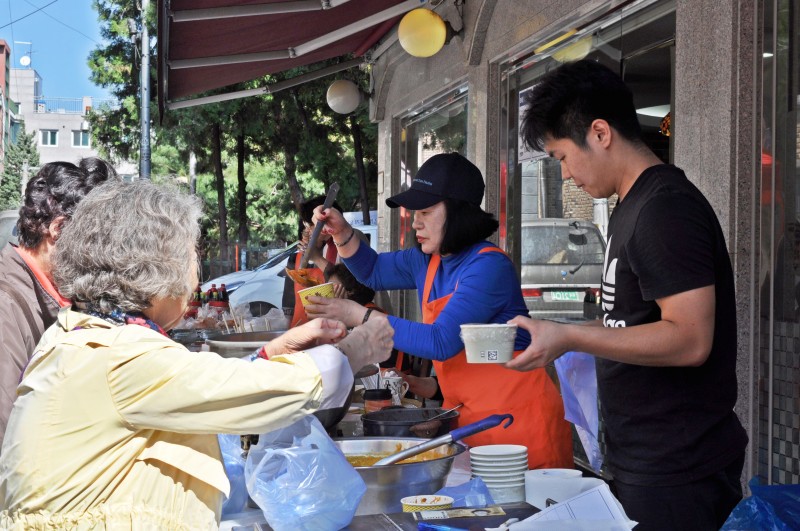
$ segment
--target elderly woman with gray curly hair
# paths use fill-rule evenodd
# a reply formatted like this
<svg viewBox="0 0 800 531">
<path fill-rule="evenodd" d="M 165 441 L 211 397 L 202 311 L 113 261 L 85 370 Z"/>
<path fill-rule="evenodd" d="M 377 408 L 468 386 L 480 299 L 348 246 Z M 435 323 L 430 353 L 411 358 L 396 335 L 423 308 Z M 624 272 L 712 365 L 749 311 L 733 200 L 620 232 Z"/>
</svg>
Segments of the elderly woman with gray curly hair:
<svg viewBox="0 0 800 531">
<path fill-rule="evenodd" d="M 365 365 L 387 359 L 391 350 L 393 332 L 387 321 L 372 321 L 348 334 L 342 322 L 319 319 L 292 330 L 265 346 L 266 359 L 250 361 L 223 358 L 210 352 L 192 353 L 163 333 L 181 319 L 197 279 L 195 246 L 199 236 L 200 205 L 196 198 L 143 181 L 109 183 L 97 188 L 81 203 L 55 248 L 53 277 L 61 293 L 73 301 L 73 307 L 60 310 L 56 323 L 46 331 L 22 377 L 0 457 L 0 529 L 217 529 L 222 499 L 229 490 L 216 433 L 263 433 L 282 427 L 315 410 L 341 406 L 351 389 L 354 374 Z"/>
</svg>

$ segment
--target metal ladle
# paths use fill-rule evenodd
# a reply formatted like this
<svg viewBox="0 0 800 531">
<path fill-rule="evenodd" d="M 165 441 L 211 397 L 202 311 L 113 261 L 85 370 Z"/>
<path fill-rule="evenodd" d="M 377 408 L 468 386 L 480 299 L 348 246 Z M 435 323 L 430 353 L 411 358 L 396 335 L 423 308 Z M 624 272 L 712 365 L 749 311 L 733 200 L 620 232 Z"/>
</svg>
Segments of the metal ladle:
<svg viewBox="0 0 800 531">
<path fill-rule="evenodd" d="M 507 421 L 502 428 L 507 428 L 513 421 L 513 416 L 509 414 L 502 415 L 491 415 L 481 420 L 456 429 L 451 432 L 393 454 L 379 460 L 372 466 L 380 466 L 393 464 L 442 445 L 457 441 L 475 434 L 497 426 L 505 420 Z"/>
</svg>

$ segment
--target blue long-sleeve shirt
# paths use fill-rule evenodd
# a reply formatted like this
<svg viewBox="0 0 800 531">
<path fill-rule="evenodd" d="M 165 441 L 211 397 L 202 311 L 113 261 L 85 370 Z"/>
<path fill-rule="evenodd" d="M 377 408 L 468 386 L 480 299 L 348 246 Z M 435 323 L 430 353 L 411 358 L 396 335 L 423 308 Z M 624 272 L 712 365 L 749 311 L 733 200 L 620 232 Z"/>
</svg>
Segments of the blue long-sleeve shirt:
<svg viewBox="0 0 800 531">
<path fill-rule="evenodd" d="M 478 254 L 481 249 L 492 246 L 489 242 L 480 242 L 458 253 L 443 257 L 431 289 L 430 301 L 454 294 L 433 324 L 418 323 L 394 316 L 387 317 L 395 331 L 394 340 L 396 349 L 421 357 L 441 361 L 451 358 L 464 349 L 460 334 L 460 325 L 470 323 L 504 323 L 518 315 L 529 316 L 515 269 L 508 256 L 499 252 L 489 252 Z M 376 290 L 417 289 L 421 305 L 428 264 L 431 257 L 417 248 L 378 254 L 367 245 L 362 244 L 353 256 L 343 261 L 360 282 Z M 518 329 L 514 350 L 526 349 L 530 342 L 530 335 L 526 330 Z"/>
</svg>

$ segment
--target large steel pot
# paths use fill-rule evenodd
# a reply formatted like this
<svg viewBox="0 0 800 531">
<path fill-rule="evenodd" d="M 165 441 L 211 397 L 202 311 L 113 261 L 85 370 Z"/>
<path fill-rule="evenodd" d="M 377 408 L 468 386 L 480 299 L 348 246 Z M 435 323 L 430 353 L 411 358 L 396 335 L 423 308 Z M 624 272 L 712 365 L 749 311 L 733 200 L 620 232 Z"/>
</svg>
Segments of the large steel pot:
<svg viewBox="0 0 800 531">
<path fill-rule="evenodd" d="M 227 334 L 207 340 L 210 350 L 217 353 L 223 357 L 241 357 L 246 356 L 259 349 L 264 345 L 284 334 L 286 330 L 278 331 L 262 331 Z M 314 413 L 325 429 L 331 432 L 347 413 L 352 399 L 352 389 L 346 401 L 341 407 L 319 410 Z M 364 368 L 368 373 L 370 366 Z"/>
<path fill-rule="evenodd" d="M 441 422 L 430 436 L 437 437 L 448 433 L 457 426 L 458 411 L 445 412 L 443 408 L 407 408 L 396 406 L 364 414 L 362 420 L 365 436 L 394 437 L 416 437 L 421 435 L 418 429 L 414 432 L 413 428 L 427 422 L 434 417 Z"/>
<path fill-rule="evenodd" d="M 456 456 L 466 451 L 466 446 L 460 443 L 451 443 L 433 450 L 443 457 L 427 461 L 388 465 L 379 467 L 354 467 L 367 485 L 367 490 L 356 511 L 356 515 L 402 512 L 401 499 L 406 496 L 432 494 L 443 487 Z M 358 455 L 390 454 L 427 441 L 423 438 L 388 437 L 384 438 L 367 437 L 363 438 L 340 438 L 334 440 L 345 455 Z"/>
</svg>

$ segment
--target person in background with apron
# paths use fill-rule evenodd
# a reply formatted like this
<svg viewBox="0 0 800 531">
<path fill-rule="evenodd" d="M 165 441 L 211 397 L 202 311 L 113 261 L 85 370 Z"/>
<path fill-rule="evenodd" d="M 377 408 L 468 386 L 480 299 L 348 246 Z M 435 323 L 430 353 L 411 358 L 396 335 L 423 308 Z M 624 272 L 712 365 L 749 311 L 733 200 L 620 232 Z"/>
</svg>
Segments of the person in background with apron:
<svg viewBox="0 0 800 531">
<path fill-rule="evenodd" d="M 492 414 L 512 414 L 515 422 L 507 429 L 491 429 L 465 439 L 472 446 L 495 444 L 520 444 L 528 446 L 529 468 L 573 467 L 571 434 L 558 390 L 544 369 L 516 375 L 499 364 L 467 364 L 459 325 L 470 323 L 505 323 L 517 316 L 528 316 L 515 266 L 503 251 L 485 240 L 498 229 L 498 222 L 481 208 L 485 183 L 479 169 L 459 153 L 434 155 L 421 166 L 409 189 L 386 200 L 391 208 L 403 207 L 415 211 L 413 226 L 418 244 L 415 248 L 379 254 L 353 236 L 353 229 L 337 210 L 316 208 L 313 221 L 323 221 L 344 263 L 360 282 L 376 290 L 417 289 L 423 317 L 422 324 L 390 315 L 388 319 L 395 331 L 395 347 L 407 353 L 432 360 L 444 398 L 443 408 L 449 408 L 461 404 L 459 425 L 472 423 Z M 327 315 L 326 307 L 348 326 L 364 323 L 378 313 L 355 304 L 349 305 L 314 297 L 316 316 Z M 520 328 L 515 343 L 516 355 L 530 344 L 530 335 Z"/>
</svg>

